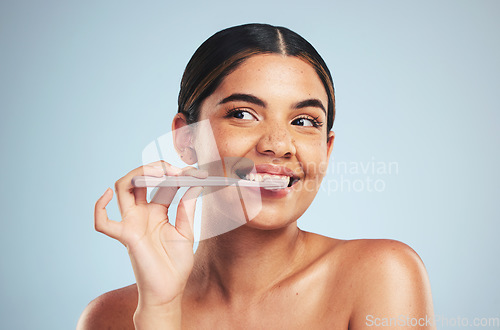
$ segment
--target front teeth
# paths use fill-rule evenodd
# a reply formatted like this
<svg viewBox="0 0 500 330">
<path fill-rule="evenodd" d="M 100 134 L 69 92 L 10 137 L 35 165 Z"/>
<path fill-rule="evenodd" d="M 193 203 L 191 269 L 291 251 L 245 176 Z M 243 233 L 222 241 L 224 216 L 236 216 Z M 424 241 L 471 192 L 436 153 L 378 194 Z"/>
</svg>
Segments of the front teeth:
<svg viewBox="0 0 500 330">
<path fill-rule="evenodd" d="M 268 180 L 281 180 L 286 181 L 286 185 L 287 187 L 290 181 L 290 177 L 288 176 L 284 176 L 267 174 L 261 175 L 263 174 L 255 173 L 250 173 L 245 176 L 246 181 L 247 180 L 252 181 L 256 181 L 260 182 Z"/>
</svg>

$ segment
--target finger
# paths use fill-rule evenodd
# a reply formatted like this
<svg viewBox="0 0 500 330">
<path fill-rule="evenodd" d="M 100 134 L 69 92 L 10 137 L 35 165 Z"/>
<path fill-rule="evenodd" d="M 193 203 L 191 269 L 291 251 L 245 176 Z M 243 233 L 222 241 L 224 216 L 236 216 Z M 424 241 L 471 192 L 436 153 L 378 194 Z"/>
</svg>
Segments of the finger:
<svg viewBox="0 0 500 330">
<path fill-rule="evenodd" d="M 203 179 L 208 177 L 208 171 L 199 169 L 191 166 L 187 166 L 189 167 L 184 167 L 182 170 L 181 175 L 190 176 L 198 178 Z"/>
<path fill-rule="evenodd" d="M 164 222 L 168 222 L 168 206 L 160 204 L 161 203 L 149 203 L 148 206 L 149 219 L 155 219 L 158 221 Z"/>
<path fill-rule="evenodd" d="M 146 203 L 146 190 L 140 188 L 136 193 L 131 181 L 133 177 L 145 175 L 160 177 L 164 175 L 178 175 L 182 170 L 163 161 L 153 163 L 139 167 L 131 171 L 115 183 L 115 189 L 117 196 L 119 208 L 122 214 L 131 207 L 135 206 L 136 202 L 136 198 L 138 198 L 138 203 Z"/>
<path fill-rule="evenodd" d="M 100 198 L 99 198 L 95 205 L 94 222 L 95 230 L 113 238 L 118 239 L 121 228 L 121 224 L 118 222 L 110 220 L 107 215 L 106 207 L 113 197 L 113 193 L 112 189 L 108 188 Z"/>
<path fill-rule="evenodd" d="M 156 169 L 162 169 L 164 173 L 164 175 L 178 175 L 182 172 L 181 168 L 174 166 L 164 161 L 160 161 L 156 162 L 147 164 Z"/>
<path fill-rule="evenodd" d="M 136 205 L 140 204 L 144 204 L 147 203 L 147 188 L 141 188 L 135 187 L 133 191 L 135 202 Z"/>
<path fill-rule="evenodd" d="M 172 175 L 172 176 L 180 174 L 182 170 L 179 168 L 167 163 L 163 161 L 156 162 L 143 166 L 143 175 L 150 176 L 161 177 L 165 175 Z M 136 204 L 147 204 L 147 188 L 141 188 L 135 187 L 133 191 Z"/>
<path fill-rule="evenodd" d="M 152 197 L 150 202 L 164 205 L 168 207 L 170 206 L 179 188 L 180 187 L 165 187 L 159 188 L 157 187 L 152 193 L 153 197 Z M 202 179 L 208 177 L 208 172 L 205 170 L 201 170 L 191 166 L 189 166 L 184 168 L 180 171 L 179 175 L 191 176 Z"/>
<path fill-rule="evenodd" d="M 168 207 L 170 206 L 179 188 L 180 187 L 165 187 L 159 188 L 157 187 L 153 194 L 153 195 L 151 199 L 151 203 L 162 204 Z"/>
<path fill-rule="evenodd" d="M 158 188 L 158 187 L 153 190 L 152 195 L 151 202 L 153 203 L 160 204 L 164 205 L 168 207 L 170 206 L 179 188 L 180 187 L 166 187 Z M 191 176 L 204 179 L 208 176 L 208 172 L 204 170 L 201 170 L 191 166 L 188 166 L 179 171 L 178 175 L 187 176 Z"/>
<path fill-rule="evenodd" d="M 180 234 L 187 239 L 192 242 L 194 241 L 193 226 L 195 209 L 196 205 L 197 198 L 201 193 L 204 187 L 190 187 L 186 192 L 180 201 L 177 211 L 175 227 Z"/>
</svg>

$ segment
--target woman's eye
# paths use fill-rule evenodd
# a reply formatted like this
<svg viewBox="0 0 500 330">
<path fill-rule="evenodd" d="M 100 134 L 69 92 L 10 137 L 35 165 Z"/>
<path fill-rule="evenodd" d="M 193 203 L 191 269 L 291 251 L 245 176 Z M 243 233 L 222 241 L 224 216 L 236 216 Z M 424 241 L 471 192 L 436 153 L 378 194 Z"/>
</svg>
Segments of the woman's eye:
<svg viewBox="0 0 500 330">
<path fill-rule="evenodd" d="M 301 117 L 302 118 L 298 118 L 292 121 L 292 125 L 302 126 L 311 127 L 320 127 L 322 124 L 317 121 L 317 120 L 313 118 L 309 118 Z"/>
<path fill-rule="evenodd" d="M 234 110 L 230 112 L 228 117 L 245 120 L 253 120 L 254 118 L 254 117 L 250 112 L 242 110 Z"/>
</svg>

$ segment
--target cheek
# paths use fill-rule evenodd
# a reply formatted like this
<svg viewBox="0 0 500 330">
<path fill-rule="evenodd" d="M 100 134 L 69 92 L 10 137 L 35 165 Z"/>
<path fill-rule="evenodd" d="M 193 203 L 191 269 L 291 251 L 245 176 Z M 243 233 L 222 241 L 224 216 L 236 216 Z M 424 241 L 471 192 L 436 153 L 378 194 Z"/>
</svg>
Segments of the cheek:
<svg viewBox="0 0 500 330">
<path fill-rule="evenodd" d="M 297 147 L 298 154 L 306 175 L 312 178 L 322 179 L 326 173 L 328 165 L 327 152 L 327 148 L 326 141 L 317 140 L 315 141 L 309 141 L 309 143 L 303 144 Z"/>
<path fill-rule="evenodd" d="M 203 121 L 198 123 L 196 130 L 194 145 L 199 164 L 205 164 L 211 162 L 217 161 L 219 157 L 218 158 L 217 134 L 212 125 L 210 125 L 208 121 Z"/>
<path fill-rule="evenodd" d="M 213 127 L 214 135 L 215 140 L 218 148 L 219 153 L 221 157 L 236 156 L 240 156 L 245 154 L 252 148 L 252 144 L 254 144 L 253 138 L 247 134 L 242 130 L 226 128 L 222 127 Z"/>
</svg>

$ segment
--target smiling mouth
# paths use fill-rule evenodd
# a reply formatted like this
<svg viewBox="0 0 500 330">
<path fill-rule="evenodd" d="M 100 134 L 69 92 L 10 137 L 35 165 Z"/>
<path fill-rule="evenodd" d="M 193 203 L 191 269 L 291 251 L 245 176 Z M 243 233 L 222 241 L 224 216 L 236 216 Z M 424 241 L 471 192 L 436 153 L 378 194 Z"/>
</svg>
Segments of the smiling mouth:
<svg viewBox="0 0 500 330">
<path fill-rule="evenodd" d="M 237 176 L 244 180 L 252 181 L 261 182 L 268 180 L 272 180 L 274 181 L 279 180 L 283 181 L 285 186 L 283 189 L 289 187 L 293 186 L 295 184 L 300 180 L 298 177 L 292 176 L 282 175 L 278 175 L 266 173 L 240 173 L 236 172 Z"/>
</svg>

